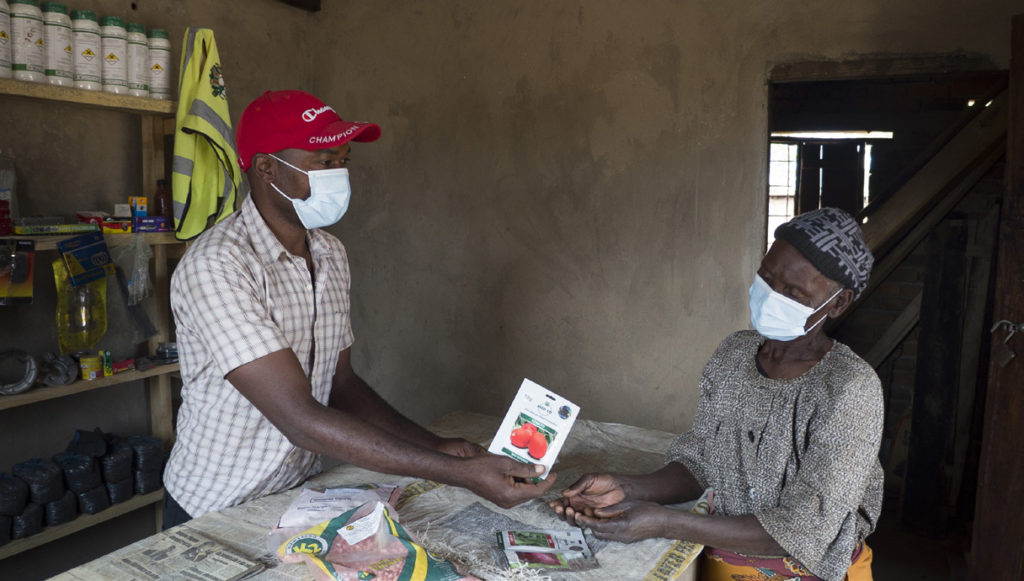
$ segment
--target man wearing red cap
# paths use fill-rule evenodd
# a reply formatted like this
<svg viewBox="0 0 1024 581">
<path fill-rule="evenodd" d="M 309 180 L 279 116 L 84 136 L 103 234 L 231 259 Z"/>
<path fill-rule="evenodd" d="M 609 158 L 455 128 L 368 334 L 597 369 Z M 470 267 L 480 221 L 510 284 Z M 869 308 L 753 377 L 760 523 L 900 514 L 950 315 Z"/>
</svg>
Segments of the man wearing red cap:
<svg viewBox="0 0 1024 581">
<path fill-rule="evenodd" d="M 367 385 L 352 369 L 348 260 L 340 240 L 320 229 L 336 223 L 347 210 L 350 193 L 347 165 L 351 142 L 371 142 L 381 135 L 376 124 L 343 121 L 332 108 L 302 91 L 265 92 L 246 108 L 236 131 L 240 165 L 247 174 L 252 191 L 237 211 L 193 242 L 173 274 L 171 292 L 183 382 L 176 441 L 165 469 L 164 527 L 295 486 L 320 471 L 319 453 L 376 471 L 414 476 L 465 487 L 506 508 L 543 494 L 554 481 L 531 482 L 543 466 L 517 463 L 464 440 L 440 438 L 399 414 Z"/>
</svg>

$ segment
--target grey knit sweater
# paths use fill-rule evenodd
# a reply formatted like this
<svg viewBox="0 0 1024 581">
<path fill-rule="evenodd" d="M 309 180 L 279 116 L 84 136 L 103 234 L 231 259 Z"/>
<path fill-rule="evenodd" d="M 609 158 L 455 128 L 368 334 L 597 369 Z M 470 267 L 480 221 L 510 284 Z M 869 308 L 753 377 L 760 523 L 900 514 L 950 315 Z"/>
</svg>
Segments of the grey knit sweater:
<svg viewBox="0 0 1024 581">
<path fill-rule="evenodd" d="M 850 565 L 855 546 L 873 531 L 881 510 L 883 475 L 878 456 L 883 423 L 883 401 L 879 379 L 871 367 L 839 341 L 815 366 L 796 379 L 768 379 L 758 370 L 755 359 L 758 348 L 766 340 L 754 331 L 740 331 L 724 339 L 705 367 L 699 384 L 700 397 L 692 430 L 677 437 L 668 451 L 667 460 L 684 463 L 703 486 L 713 488 L 716 514 L 730 515 L 754 514 L 769 535 L 814 574 L 828 581 L 840 581 Z"/>
</svg>

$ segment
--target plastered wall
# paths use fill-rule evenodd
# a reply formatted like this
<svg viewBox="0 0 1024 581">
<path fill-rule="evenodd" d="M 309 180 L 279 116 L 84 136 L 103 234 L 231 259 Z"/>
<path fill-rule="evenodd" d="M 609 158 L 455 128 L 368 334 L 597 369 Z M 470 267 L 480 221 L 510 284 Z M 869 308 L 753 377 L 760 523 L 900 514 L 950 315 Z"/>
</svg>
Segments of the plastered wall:
<svg viewBox="0 0 1024 581">
<path fill-rule="evenodd" d="M 429 420 L 455 407 L 501 415 L 524 375 L 582 404 L 582 416 L 680 432 L 690 426 L 702 364 L 725 334 L 747 326 L 747 289 L 763 251 L 768 105 L 766 84 L 774 65 L 796 62 L 961 54 L 996 68 L 1008 67 L 1009 16 L 1022 6 L 1012 1 L 853 2 L 621 1 L 554 2 L 326 2 L 315 29 L 312 87 L 344 116 L 381 124 L 382 140 L 355 148 L 351 170 L 354 193 L 350 211 L 335 232 L 346 242 L 352 263 L 356 366 L 379 390 L 416 418 Z"/>
</svg>

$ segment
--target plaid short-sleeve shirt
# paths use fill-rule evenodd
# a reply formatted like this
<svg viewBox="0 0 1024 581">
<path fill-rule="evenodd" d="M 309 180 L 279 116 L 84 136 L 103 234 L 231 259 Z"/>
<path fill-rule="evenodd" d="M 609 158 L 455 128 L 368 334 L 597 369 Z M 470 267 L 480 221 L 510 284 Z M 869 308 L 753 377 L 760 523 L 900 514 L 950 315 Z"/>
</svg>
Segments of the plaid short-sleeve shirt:
<svg viewBox="0 0 1024 581">
<path fill-rule="evenodd" d="M 224 378 L 230 371 L 274 352 L 291 348 L 301 364 L 317 401 L 327 405 L 339 353 L 353 344 L 349 308 L 350 276 L 346 252 L 339 239 L 319 230 L 310 230 L 307 236 L 316 275 L 312 277 L 303 258 L 288 253 L 268 227 L 249 196 L 240 210 L 204 234 L 191 246 L 174 271 L 171 286 L 171 305 L 175 319 L 183 385 L 177 421 L 177 436 L 163 476 L 168 493 L 193 517 L 294 486 L 321 469 L 316 453 L 295 447 L 266 417 Z"/>
</svg>

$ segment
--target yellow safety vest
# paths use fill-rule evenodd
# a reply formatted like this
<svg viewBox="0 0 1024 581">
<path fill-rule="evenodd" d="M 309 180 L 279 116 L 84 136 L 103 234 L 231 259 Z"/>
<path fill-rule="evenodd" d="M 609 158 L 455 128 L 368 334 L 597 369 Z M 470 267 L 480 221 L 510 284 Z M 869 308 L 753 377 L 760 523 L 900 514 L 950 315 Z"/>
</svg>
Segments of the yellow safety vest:
<svg viewBox="0 0 1024 581">
<path fill-rule="evenodd" d="M 172 169 L 172 185 L 175 231 L 178 239 L 187 240 L 199 235 L 210 225 L 233 213 L 237 191 L 241 183 L 241 170 L 236 164 L 237 156 L 226 96 L 226 89 L 212 29 L 189 27 L 185 34 L 180 68 L 179 91 Z"/>
</svg>

